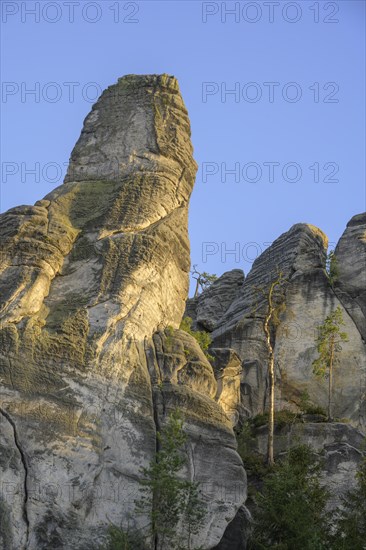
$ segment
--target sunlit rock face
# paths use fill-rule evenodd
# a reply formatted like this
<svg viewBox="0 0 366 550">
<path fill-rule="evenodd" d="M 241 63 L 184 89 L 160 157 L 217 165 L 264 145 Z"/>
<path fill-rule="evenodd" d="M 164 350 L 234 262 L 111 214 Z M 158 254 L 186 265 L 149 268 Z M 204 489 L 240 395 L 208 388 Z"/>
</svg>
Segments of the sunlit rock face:
<svg viewBox="0 0 366 550">
<path fill-rule="evenodd" d="M 336 249 L 338 277 L 332 287 L 325 270 L 327 238 L 321 230 L 309 224 L 297 224 L 277 239 L 254 263 L 252 269 L 241 286 L 233 285 L 232 294 L 234 298 L 221 316 L 210 329 L 213 349 L 234 350 L 241 360 L 241 396 L 237 408 L 240 417 L 250 416 L 263 412 L 267 405 L 267 351 L 263 328 L 264 313 L 267 306 L 265 291 L 280 271 L 285 279 L 284 293 L 286 308 L 274 337 L 276 373 L 276 407 L 297 410 L 305 391 L 309 394 L 311 404 L 326 407 L 328 398 L 327 380 L 320 380 L 313 375 L 312 362 L 317 356 L 315 341 L 319 327 L 327 316 L 339 306 L 343 314 L 344 324 L 342 328 L 348 335 L 348 342 L 343 343 L 338 355 L 339 361 L 334 371 L 333 413 L 336 418 L 349 420 L 354 426 L 364 430 L 366 425 L 366 355 L 364 335 L 366 301 L 365 268 L 366 241 L 365 236 L 365 214 L 352 218 Z M 198 325 L 199 304 L 204 304 L 209 297 L 209 291 L 205 291 L 193 304 L 190 300 L 187 306 Z M 220 285 L 220 278 L 215 284 Z"/>
<path fill-rule="evenodd" d="M 212 367 L 192 337 L 177 330 L 185 308 L 190 264 L 187 225 L 188 204 L 197 167 L 192 155 L 189 119 L 175 79 L 166 75 L 137 76 L 129 75 L 105 91 L 86 118 L 82 133 L 73 151 L 65 183 L 34 205 L 14 208 L 0 216 L 0 362 L 1 396 L 0 472 L 2 481 L 0 541 L 10 550 L 76 549 L 97 548 L 103 543 L 109 523 L 127 528 L 146 524 L 146 518 L 134 514 L 142 468 L 154 458 L 157 428 L 163 426 L 170 411 L 177 407 L 183 411 L 188 436 L 186 477 L 201 482 L 207 509 L 206 521 L 195 543 L 208 549 L 215 546 L 245 500 L 246 485 L 244 468 L 236 452 L 232 423 L 221 406 L 216 403 L 217 384 Z"/>
</svg>

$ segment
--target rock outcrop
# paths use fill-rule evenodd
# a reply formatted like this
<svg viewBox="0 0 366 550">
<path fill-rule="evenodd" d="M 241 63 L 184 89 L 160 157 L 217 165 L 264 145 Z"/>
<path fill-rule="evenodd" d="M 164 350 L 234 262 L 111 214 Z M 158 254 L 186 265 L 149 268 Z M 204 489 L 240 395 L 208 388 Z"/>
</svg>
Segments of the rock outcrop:
<svg viewBox="0 0 366 550">
<path fill-rule="evenodd" d="M 321 230 L 309 224 L 297 224 L 277 239 L 254 263 L 247 277 L 238 286 L 238 269 L 223 275 L 225 282 L 233 281 L 231 288 L 225 284 L 225 296 L 229 297 L 223 309 L 218 299 L 216 309 L 211 298 L 218 293 L 213 285 L 196 298 L 188 300 L 185 314 L 193 317 L 196 328 L 208 330 L 213 340 L 209 351 L 213 356 L 213 364 L 218 386 L 222 392 L 222 404 L 239 431 L 244 420 L 266 411 L 268 391 L 268 354 L 263 327 L 264 316 L 268 306 L 268 291 L 270 283 L 281 275 L 283 281 L 282 298 L 285 305 L 279 325 L 272 330 L 272 343 L 274 347 L 276 375 L 275 405 L 277 411 L 284 409 L 297 413 L 307 407 L 309 411 L 326 410 L 328 398 L 328 381 L 316 378 L 312 371 L 312 362 L 317 356 L 315 340 L 320 326 L 331 312 L 340 306 L 344 322 L 342 329 L 349 337 L 338 352 L 339 361 L 334 369 L 333 415 L 342 422 L 324 422 L 326 416 L 305 414 L 299 416 L 288 414 L 294 420 L 282 426 L 276 425 L 274 442 L 276 459 L 299 443 L 309 445 L 323 457 L 322 482 L 330 491 L 329 507 L 334 509 L 340 505 L 342 496 L 355 485 L 355 474 L 365 455 L 364 442 L 366 427 L 366 350 L 365 346 L 366 306 L 366 214 L 353 216 L 336 248 L 335 277 L 332 281 L 326 270 L 327 238 Z M 250 527 L 247 510 L 239 509 L 236 516 L 228 526 L 217 550 L 243 549 Z M 254 439 L 247 442 L 255 456 L 266 456 L 268 431 L 266 424 L 256 429 Z M 249 489 L 258 488 L 258 480 L 249 469 Z M 214 284 L 220 287 L 221 277 Z M 250 498 L 247 507 L 251 510 Z"/>
<path fill-rule="evenodd" d="M 217 384 L 212 367 L 192 337 L 178 330 L 187 297 L 190 261 L 186 214 L 197 167 L 192 157 L 189 120 L 175 78 L 167 76 L 130 76 L 125 77 L 104 92 L 86 119 L 80 138 L 72 153 L 65 183 L 33 206 L 19 206 L 0 216 L 1 254 L 0 280 L 1 478 L 1 537 L 8 550 L 74 549 L 98 548 L 104 541 L 108 524 L 126 527 L 146 525 L 146 518 L 133 515 L 142 469 L 155 457 L 157 429 L 163 426 L 169 412 L 178 407 L 183 411 L 188 439 L 186 477 L 200 482 L 207 511 L 205 523 L 195 542 L 208 549 L 215 546 L 245 500 L 245 472 L 238 454 L 230 420 L 216 400 Z"/>
<path fill-rule="evenodd" d="M 277 459 L 300 442 L 305 445 L 309 445 L 321 457 L 322 469 L 321 482 L 326 486 L 330 494 L 328 505 L 331 510 L 341 506 L 343 496 L 355 485 L 355 476 L 359 467 L 365 456 L 364 442 L 365 435 L 347 423 L 308 422 L 302 423 L 297 422 L 276 428 L 275 441 L 275 454 Z M 255 442 L 256 451 L 265 456 L 267 443 L 267 427 L 263 426 L 256 429 Z"/>
<path fill-rule="evenodd" d="M 366 427 L 366 214 L 352 217 L 335 250 L 337 277 L 332 282 L 326 272 L 327 237 L 316 227 L 301 222 L 279 237 L 255 262 L 246 279 L 241 269 L 225 273 L 207 290 L 187 303 L 190 263 L 187 227 L 188 205 L 197 167 L 192 155 L 189 119 L 175 79 L 167 75 L 126 76 L 103 93 L 86 119 L 63 184 L 33 206 L 20 206 L 0 215 L 0 471 L 0 547 L 9 550 L 97 550 L 104 545 L 109 525 L 130 529 L 146 527 L 147 517 L 135 512 L 144 469 L 157 457 L 158 434 L 175 408 L 181 410 L 184 420 L 186 465 L 181 475 L 200 484 L 206 515 L 199 533 L 193 537 L 193 547 L 222 550 L 245 550 L 251 519 L 246 507 L 246 474 L 237 450 L 233 427 L 267 409 L 267 351 L 263 327 L 268 286 L 281 272 L 285 306 L 280 323 L 272 332 L 276 371 L 276 409 L 300 410 L 307 393 L 310 407 L 325 407 L 328 399 L 327 381 L 317 379 L 312 372 L 318 327 L 333 310 L 340 306 L 349 340 L 342 345 L 334 375 L 333 412 L 343 423 L 306 422 L 289 425 L 275 434 L 276 453 L 280 454 L 300 440 L 325 453 L 324 481 L 333 490 L 334 506 L 351 482 L 362 455 L 362 440 Z M 192 335 L 179 329 L 183 314 L 193 318 L 193 329 L 209 331 L 213 340 L 207 356 Z M 256 439 L 256 451 L 264 454 L 266 433 L 259 427 Z M 151 542 L 151 550 L 175 550 L 159 539 Z"/>
<path fill-rule="evenodd" d="M 246 416 L 256 415 L 265 409 L 267 392 L 267 350 L 263 328 L 264 313 L 267 306 L 266 295 L 269 285 L 281 272 L 285 280 L 284 291 L 285 310 L 280 324 L 273 335 L 274 342 L 277 384 L 276 399 L 278 408 L 291 408 L 297 411 L 304 391 L 308 392 L 313 405 L 325 407 L 327 403 L 327 381 L 316 378 L 312 372 L 312 362 L 317 357 L 315 340 L 319 326 L 337 306 L 341 308 L 345 325 L 341 328 L 348 334 L 349 341 L 343 344 L 339 356 L 339 362 L 334 375 L 334 413 L 336 417 L 349 419 L 355 427 L 364 429 L 366 425 L 366 350 L 362 334 L 365 285 L 363 265 L 365 255 L 364 218 L 361 214 L 351 221 L 337 248 L 339 276 L 336 289 L 330 282 L 325 270 L 327 238 L 318 228 L 307 224 L 297 224 L 281 236 L 255 261 L 251 270 L 230 306 L 211 331 L 213 348 L 232 349 L 238 354 L 242 363 L 241 386 L 241 398 L 237 409 Z M 200 299 L 204 304 L 205 291 Z"/>
<path fill-rule="evenodd" d="M 195 330 L 204 329 L 208 331 L 212 331 L 235 299 L 244 282 L 244 274 L 242 270 L 238 269 L 233 270 L 225 273 L 221 276 L 204 292 L 198 296 L 188 300 L 185 315 L 192 317 L 193 322 L 192 326 Z"/>
<path fill-rule="evenodd" d="M 352 217 L 337 245 L 335 252 L 337 277 L 335 283 L 335 290 L 359 330 L 364 341 L 366 341 L 366 213 Z"/>
</svg>

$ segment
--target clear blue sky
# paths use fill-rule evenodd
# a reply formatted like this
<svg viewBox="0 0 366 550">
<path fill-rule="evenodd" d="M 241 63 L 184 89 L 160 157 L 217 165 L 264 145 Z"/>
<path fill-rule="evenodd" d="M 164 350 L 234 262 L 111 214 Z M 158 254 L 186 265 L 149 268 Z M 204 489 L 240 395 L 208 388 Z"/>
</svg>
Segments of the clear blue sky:
<svg viewBox="0 0 366 550">
<path fill-rule="evenodd" d="M 203 270 L 219 274 L 239 266 L 247 273 L 254 255 L 296 222 L 307 222 L 318 226 L 326 232 L 331 242 L 336 242 L 350 217 L 365 210 L 365 4 L 362 0 L 331 2 L 237 2 L 164 1 L 40 2 L 8 2 L 2 1 L 2 157 L 1 212 L 18 204 L 31 204 L 62 182 L 66 163 L 95 96 L 122 75 L 132 73 L 170 73 L 177 77 L 190 115 L 195 158 L 200 166 L 190 208 L 190 235 L 193 261 Z M 38 162 L 39 178 L 27 173 Z M 241 258 L 224 253 L 235 247 Z M 225 173 L 225 168 L 239 170 L 238 175 Z M 235 94 L 225 94 L 225 90 L 235 90 Z M 25 92 L 36 89 L 36 96 Z M 202 250 L 212 253 L 203 257 Z"/>
</svg>

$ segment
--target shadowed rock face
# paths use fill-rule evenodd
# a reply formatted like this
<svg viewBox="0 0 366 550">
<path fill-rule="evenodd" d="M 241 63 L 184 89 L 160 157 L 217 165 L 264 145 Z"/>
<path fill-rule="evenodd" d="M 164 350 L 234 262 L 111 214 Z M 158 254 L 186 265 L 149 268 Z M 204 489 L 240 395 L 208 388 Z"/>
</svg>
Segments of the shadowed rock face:
<svg viewBox="0 0 366 550">
<path fill-rule="evenodd" d="M 204 292 L 198 296 L 187 300 L 186 310 L 185 314 L 194 320 L 192 326 L 195 330 L 203 328 L 211 332 L 237 297 L 244 282 L 244 274 L 242 270 L 238 269 L 233 270 L 225 273 L 221 276 Z"/>
<path fill-rule="evenodd" d="M 201 481 L 208 514 L 197 543 L 209 549 L 219 542 L 226 527 L 245 500 L 245 472 L 237 454 L 231 423 L 216 400 L 217 385 L 211 365 L 191 337 L 177 330 L 184 311 L 190 266 L 187 227 L 188 203 L 197 167 L 192 157 L 189 120 L 175 79 L 166 75 L 136 76 L 130 75 L 106 90 L 87 116 L 82 133 L 72 153 L 65 183 L 33 206 L 19 206 L 0 216 L 0 359 L 1 401 L 0 470 L 3 487 L 0 504 L 3 516 L 8 518 L 5 536 L 10 549 L 88 549 L 102 543 L 109 523 L 125 527 L 146 524 L 146 518 L 136 517 L 134 501 L 138 496 L 140 469 L 151 461 L 156 449 L 156 431 L 176 406 L 185 414 L 185 426 L 188 436 L 186 477 Z"/>
<path fill-rule="evenodd" d="M 276 429 L 275 440 L 275 454 L 277 458 L 288 452 L 290 448 L 298 445 L 300 440 L 302 444 L 309 445 L 321 458 L 322 468 L 321 483 L 326 486 L 330 493 L 328 505 L 330 510 L 340 506 L 343 496 L 356 485 L 355 478 L 357 470 L 365 456 L 364 443 L 364 434 L 348 424 L 344 423 L 310 422 L 305 423 L 294 423 Z M 256 429 L 255 445 L 256 451 L 265 456 L 267 440 L 267 426 L 262 426 Z"/>
<path fill-rule="evenodd" d="M 340 299 L 344 304 L 355 323 L 364 341 L 366 341 L 366 213 L 354 216 L 349 222 L 346 229 L 337 245 L 335 252 L 338 271 L 338 276 L 336 282 L 336 292 Z"/>
</svg>

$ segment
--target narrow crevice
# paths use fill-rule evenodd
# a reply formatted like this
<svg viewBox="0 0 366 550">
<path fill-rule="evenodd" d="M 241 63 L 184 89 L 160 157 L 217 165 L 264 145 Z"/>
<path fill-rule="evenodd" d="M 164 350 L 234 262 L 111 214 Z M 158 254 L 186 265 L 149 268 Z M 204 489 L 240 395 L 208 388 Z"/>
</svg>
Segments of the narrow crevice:
<svg viewBox="0 0 366 550">
<path fill-rule="evenodd" d="M 158 410 L 158 405 L 156 397 L 157 388 L 160 392 L 161 375 L 157 357 L 156 349 L 155 344 L 152 337 L 151 342 L 150 355 L 148 352 L 145 340 L 145 353 L 147 365 L 147 369 L 149 374 L 150 379 L 152 400 L 153 412 L 153 417 L 155 428 L 155 460 L 157 460 L 160 447 L 159 439 L 157 435 L 160 429 Z M 157 533 L 153 535 L 153 549 L 158 550 L 159 544 Z M 151 362 L 154 363 L 152 367 L 155 371 L 155 375 L 150 371 Z M 154 379 L 156 377 L 158 375 L 159 382 L 157 385 Z M 155 504 L 153 499 L 152 505 L 154 509 Z"/>
<path fill-rule="evenodd" d="M 340 288 L 335 286 L 331 286 L 331 289 L 336 297 L 343 307 L 352 321 L 361 338 L 362 342 L 366 345 L 366 341 L 357 321 L 354 318 L 352 314 L 352 309 L 350 312 L 350 304 L 356 300 L 347 293 Z M 361 309 L 357 301 L 356 302 L 357 307 Z M 362 309 L 361 312 L 362 314 Z"/>
<path fill-rule="evenodd" d="M 3 417 L 8 421 L 12 428 L 13 432 L 14 441 L 17 448 L 19 452 L 24 471 L 24 480 L 23 485 L 24 489 L 23 510 L 23 518 L 25 522 L 26 526 L 26 536 L 25 549 L 28 548 L 28 544 L 30 531 L 30 522 L 29 522 L 27 506 L 28 502 L 28 490 L 27 486 L 28 482 L 28 468 L 26 456 L 20 444 L 15 423 L 9 414 L 9 413 L 0 407 L 0 412 Z"/>
</svg>

